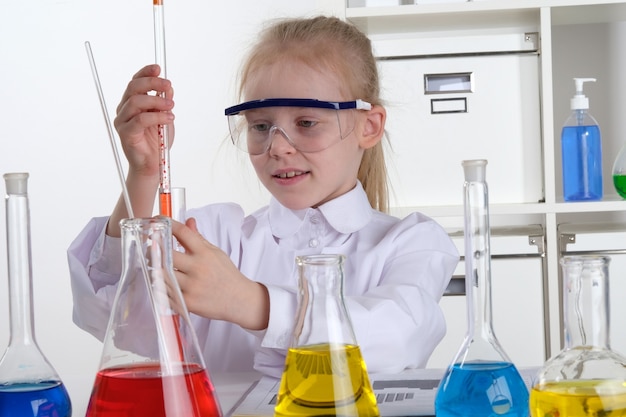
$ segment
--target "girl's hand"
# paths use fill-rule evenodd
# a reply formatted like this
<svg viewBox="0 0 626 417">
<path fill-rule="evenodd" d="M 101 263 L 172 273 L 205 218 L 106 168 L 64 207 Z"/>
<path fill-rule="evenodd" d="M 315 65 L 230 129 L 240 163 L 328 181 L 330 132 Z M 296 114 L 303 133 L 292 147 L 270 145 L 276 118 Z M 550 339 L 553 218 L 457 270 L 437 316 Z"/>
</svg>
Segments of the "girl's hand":
<svg viewBox="0 0 626 417">
<path fill-rule="evenodd" d="M 186 225 L 172 220 L 172 231 L 177 240 L 185 249 L 184 253 L 174 252 L 173 258 L 176 276 L 188 309 L 192 313 L 211 319 L 225 320 L 239 325 L 244 328 L 252 330 L 261 330 L 267 327 L 269 316 L 269 297 L 266 287 L 245 277 L 232 262 L 226 253 L 203 238 L 197 231 L 195 219 L 187 219 Z"/>
<path fill-rule="evenodd" d="M 158 125 L 168 125 L 168 136 L 171 145 L 174 136 L 173 123 L 174 116 L 171 111 L 174 107 L 172 86 L 169 80 L 158 78 L 160 71 L 159 65 L 154 64 L 146 66 L 134 75 L 127 87 L 117 108 L 117 114 L 114 124 L 119 134 L 124 152 L 129 163 L 129 175 L 136 174 L 143 176 L 159 176 L 159 144 Z M 158 95 L 162 93 L 166 94 L 164 99 Z"/>
</svg>

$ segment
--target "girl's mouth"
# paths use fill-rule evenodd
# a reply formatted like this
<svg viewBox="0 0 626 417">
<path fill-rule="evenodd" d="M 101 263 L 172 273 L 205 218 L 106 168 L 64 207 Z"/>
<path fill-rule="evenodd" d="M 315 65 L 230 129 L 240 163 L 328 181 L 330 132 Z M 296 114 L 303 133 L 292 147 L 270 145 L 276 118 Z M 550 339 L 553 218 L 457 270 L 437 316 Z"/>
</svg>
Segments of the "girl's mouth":
<svg viewBox="0 0 626 417">
<path fill-rule="evenodd" d="M 278 174 L 274 175 L 274 177 L 282 179 L 290 178 L 302 175 L 308 173 L 308 171 L 287 171 L 289 172 L 285 172 Z"/>
</svg>

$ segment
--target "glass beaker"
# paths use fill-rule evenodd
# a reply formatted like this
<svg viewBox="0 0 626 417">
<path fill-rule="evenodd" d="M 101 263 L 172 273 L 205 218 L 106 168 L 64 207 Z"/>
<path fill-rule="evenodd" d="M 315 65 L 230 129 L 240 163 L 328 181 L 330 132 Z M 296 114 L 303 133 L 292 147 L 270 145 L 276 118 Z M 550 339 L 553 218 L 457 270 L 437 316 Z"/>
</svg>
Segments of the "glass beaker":
<svg viewBox="0 0 626 417">
<path fill-rule="evenodd" d="M 614 186 L 616 191 L 622 198 L 626 199 L 626 143 L 620 150 L 614 162 L 612 169 L 612 177 Z"/>
<path fill-rule="evenodd" d="M 122 233 L 122 274 L 113 305 L 104 341 L 102 357 L 85 417 L 172 417 L 177 416 L 194 417 L 221 416 L 221 411 L 208 373 L 179 287 L 174 275 L 172 260 L 172 248 L 171 219 L 164 217 L 140 219 L 125 219 L 120 222 Z"/>
<path fill-rule="evenodd" d="M 467 309 L 468 329 L 462 345 L 441 380 L 435 400 L 435 409 L 437 417 L 511 416 L 520 417 L 528 417 L 528 390 L 520 374 L 501 346 L 493 330 L 492 321 L 490 233 L 489 224 L 488 191 L 486 180 L 486 160 L 467 160 L 462 162 L 465 177 L 464 188 L 464 207 L 465 281 Z"/>
<path fill-rule="evenodd" d="M 343 264 L 345 259 L 344 255 L 310 255 L 296 258 L 299 274 L 299 293 L 298 306 L 292 342 L 288 351 L 278 393 L 275 415 L 280 417 L 295 416 L 307 417 L 318 416 L 343 416 L 378 417 L 379 413 L 375 398 L 364 361 L 361 354 L 343 298 Z"/>
<path fill-rule="evenodd" d="M 609 340 L 609 277 L 608 273 L 609 257 L 597 255 L 583 255 L 581 256 L 566 256 L 561 259 L 563 278 L 563 291 L 562 295 L 565 345 L 563 350 L 546 362 L 537 374 L 530 396 L 530 414 L 535 417 L 579 416 L 626 416 L 626 358 L 611 350 Z"/>
<path fill-rule="evenodd" d="M 65 387 L 55 370 L 42 353 L 35 339 L 32 287 L 32 267 L 30 233 L 29 199 L 27 189 L 29 173 L 6 173 L 4 177 L 6 188 L 6 218 L 9 290 L 9 307 L 10 335 L 9 344 L 0 361 L 0 417 L 70 417 L 72 411 L 71 402 Z"/>
</svg>

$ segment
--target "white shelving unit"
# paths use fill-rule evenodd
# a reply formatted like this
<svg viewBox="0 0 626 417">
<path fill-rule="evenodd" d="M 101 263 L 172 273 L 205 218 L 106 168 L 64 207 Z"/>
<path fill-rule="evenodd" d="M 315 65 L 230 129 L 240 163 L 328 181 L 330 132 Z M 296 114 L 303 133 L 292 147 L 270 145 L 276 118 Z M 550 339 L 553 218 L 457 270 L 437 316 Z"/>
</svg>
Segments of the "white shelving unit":
<svg viewBox="0 0 626 417">
<path fill-rule="evenodd" d="M 539 103 L 532 110 L 538 121 L 538 131 L 514 140 L 535 142 L 539 150 L 538 154 L 524 160 L 520 183 L 525 178 L 539 178 L 537 188 L 542 196 L 536 199 L 512 195 L 500 202 L 497 195 L 505 188 L 497 188 L 492 195 L 490 178 L 498 181 L 514 175 L 490 159 L 487 174 L 490 189 L 492 225 L 505 226 L 538 225 L 545 231 L 541 248 L 544 258 L 542 297 L 545 358 L 561 350 L 560 273 L 559 261 L 563 248 L 560 229 L 567 230 L 567 234 L 605 232 L 613 223 L 618 231 L 624 229 L 626 204 L 614 191 L 611 174 L 612 162 L 626 137 L 626 128 L 621 127 L 626 109 L 618 97 L 626 95 L 626 79 L 622 84 L 620 70 L 626 63 L 626 2 L 609 0 L 478 0 L 463 2 L 442 0 L 436 4 L 408 4 L 398 0 L 397 5 L 349 7 L 355 3 L 348 0 L 318 0 L 321 9 L 354 23 L 372 39 L 376 52 L 381 61 L 411 58 L 426 59 L 456 55 L 463 57 L 496 55 L 511 46 L 520 54 L 534 53 L 537 58 L 538 76 L 521 89 L 537 89 Z M 562 200 L 560 129 L 569 112 L 569 100 L 573 93 L 573 76 L 597 76 L 598 82 L 585 90 L 591 101 L 591 112 L 600 124 L 603 135 L 603 168 L 605 197 L 603 201 L 567 203 Z M 458 186 L 455 192 L 460 200 L 451 203 L 432 192 L 422 192 L 415 204 L 398 204 L 392 212 L 400 216 L 413 211 L 420 211 L 435 218 L 452 230 L 458 229 L 462 222 L 460 161 L 458 173 L 454 173 Z M 444 169 L 421 181 L 442 182 L 442 187 L 447 187 Z M 618 242 L 616 250 L 626 248 L 626 242 Z M 403 135 L 395 135 L 394 144 L 404 139 Z M 611 270 L 611 278 L 618 277 L 620 271 Z M 526 313 L 523 305 L 518 314 L 511 309 L 511 315 Z M 613 316 L 613 327 L 623 320 Z M 389 119 L 393 118 L 395 108 L 388 109 Z M 535 48 L 523 42 L 535 42 Z M 403 195 L 411 194 L 402 188 Z M 431 156 L 437 158 L 436 150 Z"/>
</svg>

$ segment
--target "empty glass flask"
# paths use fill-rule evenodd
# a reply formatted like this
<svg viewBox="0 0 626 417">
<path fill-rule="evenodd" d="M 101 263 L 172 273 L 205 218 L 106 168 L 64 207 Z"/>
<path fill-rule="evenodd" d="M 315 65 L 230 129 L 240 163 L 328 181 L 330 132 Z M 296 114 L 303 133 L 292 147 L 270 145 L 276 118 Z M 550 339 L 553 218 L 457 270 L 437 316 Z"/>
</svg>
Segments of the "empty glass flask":
<svg viewBox="0 0 626 417">
<path fill-rule="evenodd" d="M 464 188 L 465 252 L 465 276 L 468 329 L 462 345 L 441 380 L 435 400 L 435 409 L 437 417 L 461 417 L 494 416 L 528 417 L 528 390 L 520 374 L 501 346 L 494 332 L 492 322 L 490 232 L 489 226 L 488 193 L 486 178 L 486 160 L 467 160 L 462 163 L 465 176 Z"/>
<path fill-rule="evenodd" d="M 379 413 L 375 398 L 364 361 L 361 354 L 343 298 L 343 264 L 345 259 L 344 255 L 313 255 L 297 257 L 296 261 L 299 272 L 299 294 L 298 307 L 292 343 L 288 351 L 279 389 L 275 413 L 276 417 L 304 417 L 323 416 L 378 417 Z"/>
<path fill-rule="evenodd" d="M 609 282 L 608 267 L 611 259 L 607 256 L 591 255 L 581 256 L 566 256 L 561 259 L 563 286 L 564 349 L 544 363 L 537 375 L 530 396 L 530 412 L 533 417 L 591 416 L 626 416 L 626 358 L 611 349 L 609 341 Z"/>
<path fill-rule="evenodd" d="M 87 411 L 86 417 L 211 417 L 221 416 L 221 410 L 199 348 L 196 336 L 173 270 L 171 220 L 163 217 L 144 219 L 126 219 L 121 221 L 122 239 L 122 274 L 112 309 L 105 337 L 99 370 L 96 376 Z"/>
<path fill-rule="evenodd" d="M 32 271 L 29 202 L 27 188 L 29 173 L 6 173 L 4 177 L 6 189 L 6 219 L 9 289 L 9 312 L 10 334 L 9 345 L 0 360 L 0 417 L 70 417 L 72 412 L 71 402 L 67 391 L 57 373 L 41 351 L 35 339 L 33 298 L 32 291 Z"/>
</svg>

